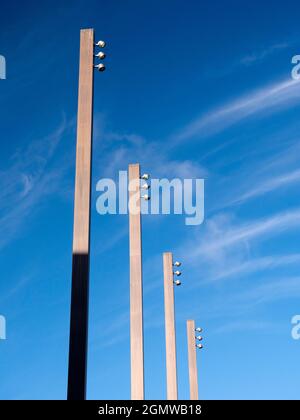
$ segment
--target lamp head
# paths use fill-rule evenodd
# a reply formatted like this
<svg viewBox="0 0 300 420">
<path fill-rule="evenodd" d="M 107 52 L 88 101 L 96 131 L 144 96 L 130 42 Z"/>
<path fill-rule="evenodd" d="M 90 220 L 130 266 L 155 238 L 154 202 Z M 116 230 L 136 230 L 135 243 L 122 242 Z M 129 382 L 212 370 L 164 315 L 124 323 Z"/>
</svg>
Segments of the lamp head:
<svg viewBox="0 0 300 420">
<path fill-rule="evenodd" d="M 96 54 L 95 53 L 95 57 L 99 58 L 100 59 L 105 59 L 106 55 L 104 52 L 101 51 L 99 52 Z"/>
<path fill-rule="evenodd" d="M 180 277 L 182 273 L 180 272 L 182 271 L 178 271 L 178 270 L 174 272 L 175 275 L 179 277 L 179 275 Z"/>
<path fill-rule="evenodd" d="M 102 40 L 99 40 L 95 45 L 101 48 L 104 48 L 106 46 L 106 42 Z"/>
<path fill-rule="evenodd" d="M 181 266 L 181 262 L 177 261 L 173 264 L 175 267 L 180 267 Z"/>
<path fill-rule="evenodd" d="M 181 285 L 181 281 L 179 280 L 175 280 L 174 283 L 176 286 L 180 286 Z"/>
<path fill-rule="evenodd" d="M 95 68 L 99 71 L 101 72 L 105 71 L 105 65 L 101 63 L 96 65 L 95 64 Z"/>
</svg>

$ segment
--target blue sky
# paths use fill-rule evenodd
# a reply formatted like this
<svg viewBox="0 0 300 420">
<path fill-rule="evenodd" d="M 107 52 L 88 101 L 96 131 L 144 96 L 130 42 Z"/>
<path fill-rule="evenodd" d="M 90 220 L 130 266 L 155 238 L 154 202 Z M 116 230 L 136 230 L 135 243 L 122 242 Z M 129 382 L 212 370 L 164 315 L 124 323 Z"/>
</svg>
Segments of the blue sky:
<svg viewBox="0 0 300 420">
<path fill-rule="evenodd" d="M 162 265 L 161 252 L 170 251 L 183 262 L 183 286 L 176 291 L 179 398 L 188 398 L 187 354 L 185 320 L 191 318 L 204 328 L 204 349 L 198 356 L 200 397 L 206 399 L 299 398 L 300 371 L 299 360 L 300 342 L 291 339 L 291 318 L 300 312 L 300 255 L 298 247 L 300 230 L 299 169 L 300 87 L 291 80 L 291 57 L 300 53 L 299 1 L 263 3 L 176 1 L 87 1 L 7 3 L 1 5 L 0 53 L 7 60 L 7 80 L 0 80 L 0 130 L 1 136 L 0 175 L 0 314 L 7 318 L 7 341 L 0 340 L 0 399 L 64 399 L 66 394 L 71 268 L 79 29 L 94 26 L 97 38 L 107 40 L 107 72 L 95 75 L 95 106 L 92 216 L 88 399 L 126 399 L 130 397 L 129 356 L 128 220 L 126 216 L 99 216 L 96 211 L 96 182 L 103 177 L 116 178 L 119 170 L 126 170 L 128 163 L 140 162 L 143 170 L 155 177 L 205 178 L 205 223 L 199 227 L 185 226 L 183 216 L 144 216 L 143 221 L 144 300 L 146 399 L 162 399 L 166 397 Z"/>
</svg>

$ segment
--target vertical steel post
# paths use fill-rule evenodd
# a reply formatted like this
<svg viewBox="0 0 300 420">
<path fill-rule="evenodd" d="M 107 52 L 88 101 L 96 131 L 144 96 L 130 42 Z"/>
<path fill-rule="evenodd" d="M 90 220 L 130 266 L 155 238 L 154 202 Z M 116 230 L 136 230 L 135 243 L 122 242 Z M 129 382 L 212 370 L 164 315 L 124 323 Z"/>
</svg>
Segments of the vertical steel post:
<svg viewBox="0 0 300 420">
<path fill-rule="evenodd" d="M 130 337 L 131 359 L 131 400 L 144 400 L 144 360 L 143 337 L 143 317 L 142 258 L 141 231 L 141 198 L 140 175 L 140 164 L 131 164 L 129 167 L 129 174 L 128 178 L 129 184 L 129 231 L 130 253 Z"/>
<path fill-rule="evenodd" d="M 86 395 L 88 316 L 89 272 L 90 246 L 90 208 L 92 141 L 93 95 L 93 78 L 94 70 L 93 65 L 94 47 L 94 29 L 85 29 L 80 31 L 80 55 L 79 78 L 77 130 L 76 167 L 74 212 L 73 245 L 72 278 L 71 309 L 69 355 L 68 386 L 68 400 L 84 400 Z"/>
<path fill-rule="evenodd" d="M 188 353 L 189 372 L 190 394 L 190 400 L 198 400 L 198 383 L 197 362 L 196 353 L 195 330 L 195 324 L 194 320 L 187 320 L 187 331 Z"/>
<path fill-rule="evenodd" d="M 166 351 L 166 360 L 167 382 L 167 400 L 178 400 L 177 379 L 176 349 L 175 315 L 174 298 L 173 266 L 173 257 L 172 253 L 168 252 L 163 254 L 164 285 L 165 320 Z"/>
</svg>

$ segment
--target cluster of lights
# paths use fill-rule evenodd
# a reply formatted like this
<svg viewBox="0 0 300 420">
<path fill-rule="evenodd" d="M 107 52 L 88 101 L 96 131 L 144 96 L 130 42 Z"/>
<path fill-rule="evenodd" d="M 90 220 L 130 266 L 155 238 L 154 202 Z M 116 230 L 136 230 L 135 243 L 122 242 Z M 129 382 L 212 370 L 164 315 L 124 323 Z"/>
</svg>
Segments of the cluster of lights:
<svg viewBox="0 0 300 420">
<path fill-rule="evenodd" d="M 178 277 L 180 277 L 182 273 L 180 272 L 182 271 L 177 270 L 173 272 L 174 275 Z M 181 285 L 181 281 L 178 279 L 174 280 L 173 281 L 176 286 L 180 286 Z M 173 266 L 177 268 L 181 266 L 181 262 L 176 261 L 173 265 Z"/>
<path fill-rule="evenodd" d="M 106 55 L 103 51 L 100 51 L 96 54 L 94 54 L 95 57 L 101 60 L 105 59 Z M 105 65 L 102 63 L 100 63 L 93 66 L 99 70 L 97 71 L 103 72 L 105 69 Z M 95 46 L 102 48 L 104 48 L 106 45 L 105 41 L 104 41 L 101 40 L 96 43 L 95 42 Z"/>
<path fill-rule="evenodd" d="M 146 182 L 141 186 L 142 190 L 148 191 L 150 189 L 150 185 Z M 146 181 L 148 181 L 150 179 L 150 175 L 146 173 L 141 176 L 141 180 Z M 145 194 L 141 197 L 146 201 L 148 201 L 150 200 L 150 196 L 149 194 Z"/>
<path fill-rule="evenodd" d="M 203 349 L 203 345 L 200 343 L 203 339 L 204 338 L 200 335 L 196 335 L 195 337 L 196 343 L 196 347 L 199 349 Z M 202 333 L 203 329 L 199 327 L 198 327 L 195 329 L 196 333 Z"/>
</svg>

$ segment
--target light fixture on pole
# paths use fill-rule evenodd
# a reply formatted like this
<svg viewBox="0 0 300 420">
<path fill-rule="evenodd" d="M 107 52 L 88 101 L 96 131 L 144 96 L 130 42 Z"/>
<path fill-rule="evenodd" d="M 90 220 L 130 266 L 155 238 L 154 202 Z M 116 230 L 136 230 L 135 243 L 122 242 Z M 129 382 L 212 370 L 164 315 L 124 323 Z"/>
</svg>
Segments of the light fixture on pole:
<svg viewBox="0 0 300 420">
<path fill-rule="evenodd" d="M 106 68 L 104 64 L 102 63 L 97 63 L 99 64 L 95 64 L 94 66 L 97 70 L 101 72 L 105 71 Z M 99 53 L 94 54 L 94 58 L 95 57 L 99 59 L 102 60 L 106 58 L 106 54 L 102 51 L 97 52 Z M 101 48 L 104 48 L 106 45 L 105 41 L 99 41 L 94 45 Z"/>
<path fill-rule="evenodd" d="M 106 46 L 106 42 L 102 40 L 100 40 L 94 44 L 96 46 L 101 48 L 105 48 Z"/>
</svg>

